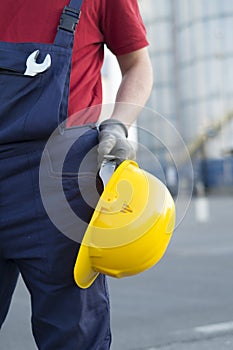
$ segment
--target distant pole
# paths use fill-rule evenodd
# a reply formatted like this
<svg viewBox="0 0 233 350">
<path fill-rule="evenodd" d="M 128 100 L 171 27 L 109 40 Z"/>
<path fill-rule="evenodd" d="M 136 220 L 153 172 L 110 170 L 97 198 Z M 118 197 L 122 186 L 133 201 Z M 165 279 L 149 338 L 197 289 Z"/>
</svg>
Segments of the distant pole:
<svg viewBox="0 0 233 350">
<path fill-rule="evenodd" d="M 210 219 L 210 215 L 209 200 L 206 195 L 204 187 L 204 185 L 202 182 L 198 182 L 196 186 L 197 195 L 196 196 L 194 201 L 195 207 L 195 218 L 197 222 L 204 223 L 209 221 Z"/>
</svg>

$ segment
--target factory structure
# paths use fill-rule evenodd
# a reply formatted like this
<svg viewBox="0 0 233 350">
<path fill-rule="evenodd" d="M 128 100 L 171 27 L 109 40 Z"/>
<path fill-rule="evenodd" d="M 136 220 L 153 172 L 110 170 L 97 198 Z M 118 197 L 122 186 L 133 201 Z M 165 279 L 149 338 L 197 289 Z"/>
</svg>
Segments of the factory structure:
<svg viewBox="0 0 233 350">
<path fill-rule="evenodd" d="M 233 19 L 233 2 L 228 0 L 141 0 L 139 2 L 143 19 L 146 27 L 150 44 L 150 51 L 154 72 L 154 86 L 148 106 L 157 111 L 165 118 L 169 120 L 179 132 L 187 146 L 193 165 L 195 182 L 201 183 L 207 191 L 222 188 L 233 189 L 233 43 L 232 39 Z M 176 140 L 163 124 L 160 128 L 160 121 L 149 120 L 149 128 L 156 133 L 167 135 L 167 144 L 171 154 L 176 147 Z M 170 157 L 166 157 L 167 150 L 162 147 L 156 150 L 166 162 Z M 185 159 L 181 160 L 185 168 Z"/>
</svg>

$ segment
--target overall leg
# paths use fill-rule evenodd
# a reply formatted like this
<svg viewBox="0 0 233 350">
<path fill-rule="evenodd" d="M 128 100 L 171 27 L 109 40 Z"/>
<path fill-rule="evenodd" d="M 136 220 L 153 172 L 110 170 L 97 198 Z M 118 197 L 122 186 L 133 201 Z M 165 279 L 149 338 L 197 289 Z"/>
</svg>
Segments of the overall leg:
<svg viewBox="0 0 233 350">
<path fill-rule="evenodd" d="M 73 275 L 73 268 L 77 253 L 78 248 L 78 244 L 70 240 L 53 228 L 44 222 L 43 229 L 41 247 L 44 253 L 44 258 L 39 259 L 19 260 L 19 268 L 30 293 L 32 302 L 32 324 L 33 334 L 37 345 L 40 350 L 49 350 L 54 349 L 59 350 L 109 350 L 111 338 L 110 332 L 109 307 L 109 299 L 104 276 L 100 276 L 90 288 L 82 291 L 74 282 Z"/>
</svg>

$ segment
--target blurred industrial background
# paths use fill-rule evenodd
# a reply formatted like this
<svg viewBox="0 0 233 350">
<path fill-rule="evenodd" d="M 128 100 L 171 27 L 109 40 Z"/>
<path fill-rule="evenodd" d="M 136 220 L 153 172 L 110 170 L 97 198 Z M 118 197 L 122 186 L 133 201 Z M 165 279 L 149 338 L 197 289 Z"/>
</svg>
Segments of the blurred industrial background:
<svg viewBox="0 0 233 350">
<path fill-rule="evenodd" d="M 154 87 L 147 106 L 155 110 L 174 125 L 180 134 L 188 148 L 192 161 L 194 172 L 194 191 L 201 187 L 208 192 L 218 192 L 233 193 L 233 79 L 233 43 L 232 39 L 233 19 L 233 2 L 228 0 L 142 0 L 139 2 L 143 19 L 146 27 L 150 44 L 149 48 L 154 71 Z M 152 117 L 138 119 L 138 141 L 150 148 L 152 152 L 156 154 L 164 168 L 168 168 L 172 158 L 168 151 L 177 147 L 175 139 L 161 119 Z M 117 71 L 112 62 L 104 70 L 107 84 L 108 98 L 113 92 L 113 81 L 118 82 Z M 139 127 L 145 128 L 155 135 L 162 135 L 166 142 L 166 147 L 153 138 L 142 132 Z M 145 159 L 147 154 L 138 154 Z M 148 167 L 151 162 L 148 158 Z M 185 169 L 185 159 L 183 165 Z"/>
</svg>

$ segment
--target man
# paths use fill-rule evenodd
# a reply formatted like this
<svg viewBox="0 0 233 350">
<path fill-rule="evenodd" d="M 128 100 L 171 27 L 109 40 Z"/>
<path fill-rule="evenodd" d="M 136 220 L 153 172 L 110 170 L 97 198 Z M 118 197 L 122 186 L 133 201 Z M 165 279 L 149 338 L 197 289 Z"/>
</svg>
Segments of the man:
<svg viewBox="0 0 233 350">
<path fill-rule="evenodd" d="M 116 98 L 116 105 L 110 119 L 100 125 L 99 132 L 87 126 L 97 122 L 98 114 L 83 114 L 74 122 L 87 131 L 78 147 L 77 162 L 93 147 L 99 142 L 98 151 L 99 166 L 105 155 L 109 154 L 123 158 L 134 158 L 134 153 L 127 139 L 127 127 L 137 118 L 137 109 L 125 108 L 131 104 L 144 105 L 151 91 L 152 79 L 151 65 L 147 50 L 148 43 L 136 0 L 89 0 L 79 1 L 55 0 L 39 2 L 13 0 L 0 3 L 0 66 L 1 70 L 0 79 L 1 88 L 0 105 L 0 199 L 0 326 L 4 322 L 19 273 L 20 272 L 31 295 L 32 305 L 32 331 L 38 348 L 42 350 L 106 350 L 110 348 L 111 338 L 109 316 L 109 302 L 105 276 L 100 276 L 88 290 L 80 290 L 73 280 L 73 269 L 79 245 L 66 237 L 51 223 L 42 206 L 39 188 L 39 167 L 42 151 L 46 141 L 51 133 L 67 116 L 67 98 L 69 90 L 69 116 L 83 109 L 100 104 L 102 99 L 100 70 L 103 62 L 103 50 L 105 43 L 116 56 L 122 73 L 122 80 Z M 46 57 L 50 57 L 52 63 L 46 70 L 33 77 L 25 73 L 23 65 L 31 52 L 37 65 L 45 61 Z M 80 209 L 87 222 L 91 214 L 81 200 L 77 199 L 74 204 Z M 79 16 L 78 9 L 82 5 L 81 17 L 76 29 L 73 46 L 74 28 Z M 58 26 L 64 6 L 70 6 L 64 13 Z M 72 54 L 72 61 L 70 81 L 69 88 L 69 69 Z M 72 187 L 72 183 L 68 179 L 64 186 Z M 72 118 L 68 119 L 68 124 L 72 125 Z"/>
</svg>

